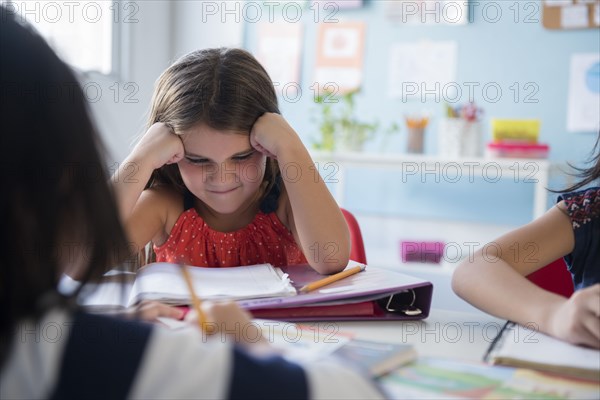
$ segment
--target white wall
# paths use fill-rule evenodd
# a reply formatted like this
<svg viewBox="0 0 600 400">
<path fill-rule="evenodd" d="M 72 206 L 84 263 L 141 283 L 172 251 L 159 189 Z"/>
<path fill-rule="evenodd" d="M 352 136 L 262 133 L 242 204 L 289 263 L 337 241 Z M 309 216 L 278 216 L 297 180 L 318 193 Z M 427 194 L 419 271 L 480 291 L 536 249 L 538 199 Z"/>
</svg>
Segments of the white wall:
<svg viewBox="0 0 600 400">
<path fill-rule="evenodd" d="M 244 36 L 243 11 L 243 1 L 203 1 L 194 0 L 190 1 L 173 1 L 173 56 L 179 57 L 191 51 L 202 48 L 225 47 L 242 47 Z"/>
<path fill-rule="evenodd" d="M 109 166 L 120 162 L 127 156 L 136 137 L 143 133 L 155 81 L 161 73 L 178 57 L 190 51 L 201 48 L 225 46 L 241 47 L 243 40 L 243 21 L 236 22 L 235 15 L 227 15 L 220 2 L 204 1 L 162 1 L 136 1 L 135 14 L 131 14 L 132 8 L 128 8 L 129 16 L 137 22 L 121 24 L 123 41 L 121 59 L 122 65 L 118 74 L 107 76 L 96 74 L 84 74 L 83 84 L 91 103 L 91 108 L 109 151 Z M 227 10 L 235 10 L 234 2 L 227 2 Z"/>
<path fill-rule="evenodd" d="M 154 82 L 164 68 L 168 66 L 171 56 L 171 6 L 168 1 L 155 1 L 149 2 L 139 1 L 137 9 L 133 17 L 137 22 L 121 24 L 122 31 L 121 66 L 119 71 L 109 76 L 89 74 L 84 77 L 84 87 L 94 88 L 100 87 L 102 95 L 97 102 L 91 93 L 87 95 L 100 130 L 109 150 L 110 165 L 123 160 L 129 152 L 133 139 L 142 132 L 153 89 Z"/>
</svg>

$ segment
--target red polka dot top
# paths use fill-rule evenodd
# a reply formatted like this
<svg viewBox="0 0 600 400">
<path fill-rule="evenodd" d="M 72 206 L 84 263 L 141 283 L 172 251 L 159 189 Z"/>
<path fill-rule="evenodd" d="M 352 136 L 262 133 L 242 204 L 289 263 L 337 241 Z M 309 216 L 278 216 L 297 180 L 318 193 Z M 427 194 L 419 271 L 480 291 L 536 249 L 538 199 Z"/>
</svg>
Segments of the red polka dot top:
<svg viewBox="0 0 600 400">
<path fill-rule="evenodd" d="M 198 214 L 195 208 L 189 208 L 181 214 L 172 229 L 166 242 L 159 246 L 153 245 L 157 262 L 178 262 L 183 258 L 184 262 L 190 265 L 206 267 L 228 267 L 266 263 L 276 266 L 281 266 L 307 263 L 306 259 L 290 232 L 279 219 L 275 212 L 267 213 L 259 211 L 251 223 L 237 231 L 224 233 L 211 229 Z"/>
</svg>

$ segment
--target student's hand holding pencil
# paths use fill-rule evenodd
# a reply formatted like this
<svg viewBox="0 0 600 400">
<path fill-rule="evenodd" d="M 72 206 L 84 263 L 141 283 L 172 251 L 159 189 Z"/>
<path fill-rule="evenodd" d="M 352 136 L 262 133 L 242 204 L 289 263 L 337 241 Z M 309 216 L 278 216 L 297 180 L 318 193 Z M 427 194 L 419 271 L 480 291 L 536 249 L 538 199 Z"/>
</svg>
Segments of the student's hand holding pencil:
<svg viewBox="0 0 600 400">
<path fill-rule="evenodd" d="M 214 303 L 209 301 L 203 301 L 201 307 L 202 314 L 204 319 L 203 324 L 205 333 L 209 335 L 218 335 L 238 344 L 244 345 L 267 344 L 266 340 L 263 336 L 259 325 L 252 323 L 251 314 L 240 308 L 236 303 L 231 301 Z M 198 324 L 198 313 L 193 309 L 186 315 L 185 320 L 193 324 Z"/>
<path fill-rule="evenodd" d="M 177 320 L 183 319 L 185 313 L 182 309 L 164 304 L 157 301 L 144 300 L 132 308 L 127 310 L 125 316 L 149 322 L 157 322 L 160 317 L 171 318 Z"/>
<path fill-rule="evenodd" d="M 247 311 L 243 310 L 235 303 L 231 301 L 216 303 L 201 301 L 195 291 L 192 279 L 187 266 L 182 263 L 180 266 L 183 278 L 188 288 L 192 302 L 192 311 L 186 315 L 186 321 L 193 321 L 199 328 L 203 335 L 213 335 L 220 333 L 221 337 L 242 345 L 248 345 L 252 344 L 254 348 L 267 348 L 270 346 L 256 346 L 260 344 L 266 345 L 267 343 L 262 334 L 261 328 L 257 325 L 252 323 L 251 316 Z"/>
</svg>

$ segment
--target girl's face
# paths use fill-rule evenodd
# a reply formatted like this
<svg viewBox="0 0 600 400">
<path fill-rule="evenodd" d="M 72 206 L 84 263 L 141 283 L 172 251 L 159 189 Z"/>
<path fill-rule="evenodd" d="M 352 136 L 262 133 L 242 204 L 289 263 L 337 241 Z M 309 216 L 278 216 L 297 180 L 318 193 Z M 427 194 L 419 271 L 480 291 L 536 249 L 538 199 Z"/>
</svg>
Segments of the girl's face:
<svg viewBox="0 0 600 400">
<path fill-rule="evenodd" d="M 222 214 L 231 214 L 255 199 L 264 177 L 267 157 L 251 147 L 249 135 L 231 131 L 224 131 L 216 130 L 204 124 L 200 124 L 183 132 L 182 139 L 185 151 L 184 157 L 178 164 L 183 181 L 190 192 L 215 211 Z"/>
</svg>

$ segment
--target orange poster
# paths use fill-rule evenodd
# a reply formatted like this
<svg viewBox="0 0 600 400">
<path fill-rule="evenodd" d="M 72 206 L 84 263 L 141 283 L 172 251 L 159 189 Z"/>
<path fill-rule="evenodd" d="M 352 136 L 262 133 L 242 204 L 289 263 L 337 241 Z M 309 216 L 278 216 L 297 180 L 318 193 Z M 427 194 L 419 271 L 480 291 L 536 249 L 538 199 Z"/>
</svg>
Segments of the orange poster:
<svg viewBox="0 0 600 400">
<path fill-rule="evenodd" d="M 326 90 L 331 92 L 334 87 L 339 95 L 357 89 L 361 86 L 363 73 L 362 66 L 363 62 L 365 22 L 339 22 L 334 24 L 321 24 L 319 28 L 315 76 L 320 92 Z"/>
</svg>

